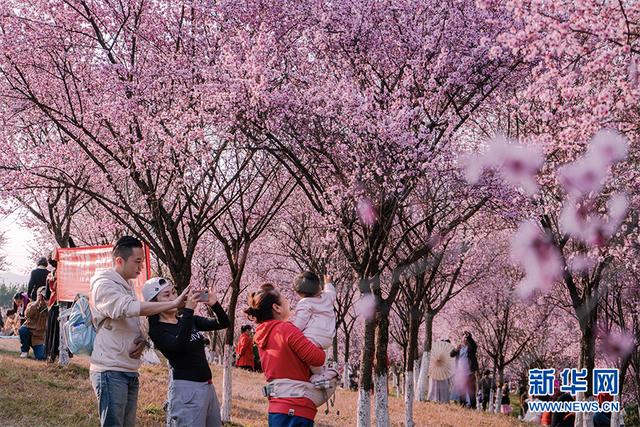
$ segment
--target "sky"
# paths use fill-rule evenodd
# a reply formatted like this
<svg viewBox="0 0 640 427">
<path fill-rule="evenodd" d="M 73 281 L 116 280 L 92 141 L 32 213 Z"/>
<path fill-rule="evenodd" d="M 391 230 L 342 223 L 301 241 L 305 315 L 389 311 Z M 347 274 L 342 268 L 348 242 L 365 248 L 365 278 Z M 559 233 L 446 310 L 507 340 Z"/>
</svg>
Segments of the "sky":
<svg viewBox="0 0 640 427">
<path fill-rule="evenodd" d="M 22 275 L 27 274 L 30 270 L 34 268 L 36 261 L 33 259 L 32 248 L 35 244 L 33 233 L 28 229 L 20 225 L 17 219 L 17 215 L 13 214 L 0 219 L 0 230 L 5 232 L 6 242 L 4 246 L 0 250 L 6 254 L 6 266 L 5 271 Z"/>
</svg>

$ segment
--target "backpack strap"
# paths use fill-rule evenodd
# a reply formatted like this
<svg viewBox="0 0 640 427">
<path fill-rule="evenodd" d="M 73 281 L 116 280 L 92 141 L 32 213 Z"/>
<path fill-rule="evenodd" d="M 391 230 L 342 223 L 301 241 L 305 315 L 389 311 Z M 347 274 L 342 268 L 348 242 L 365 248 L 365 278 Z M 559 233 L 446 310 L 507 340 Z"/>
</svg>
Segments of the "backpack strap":
<svg viewBox="0 0 640 427">
<path fill-rule="evenodd" d="M 96 334 L 107 319 L 107 318 L 103 319 L 103 321 L 98 324 L 96 324 L 95 319 L 94 319 L 91 311 L 91 307 L 90 298 L 83 294 L 78 293 L 77 295 L 76 293 L 76 301 L 80 298 L 84 298 L 87 300 L 87 304 L 86 309 L 88 309 L 88 316 L 96 332 Z M 85 307 L 82 306 L 84 305 L 79 305 L 79 308 L 82 314 L 86 319 L 87 315 L 85 312 Z"/>
</svg>

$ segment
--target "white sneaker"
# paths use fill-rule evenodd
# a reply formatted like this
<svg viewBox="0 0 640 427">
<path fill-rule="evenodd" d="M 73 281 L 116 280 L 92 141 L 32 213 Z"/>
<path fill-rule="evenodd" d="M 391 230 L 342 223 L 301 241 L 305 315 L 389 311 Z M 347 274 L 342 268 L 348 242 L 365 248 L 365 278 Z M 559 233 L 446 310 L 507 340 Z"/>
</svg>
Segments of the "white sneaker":
<svg viewBox="0 0 640 427">
<path fill-rule="evenodd" d="M 28 358 L 28 352 L 21 352 L 20 357 L 21 358 Z"/>
</svg>

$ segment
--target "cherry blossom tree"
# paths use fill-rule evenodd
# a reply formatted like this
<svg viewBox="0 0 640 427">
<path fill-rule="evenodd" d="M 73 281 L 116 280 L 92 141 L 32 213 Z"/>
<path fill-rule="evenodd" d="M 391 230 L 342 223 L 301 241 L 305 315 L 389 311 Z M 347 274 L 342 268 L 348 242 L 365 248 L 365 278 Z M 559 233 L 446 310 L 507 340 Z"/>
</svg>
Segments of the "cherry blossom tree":
<svg viewBox="0 0 640 427">
<path fill-rule="evenodd" d="M 243 163 L 234 170 L 226 159 L 235 150 L 233 138 L 220 116 L 221 105 L 203 105 L 205 82 L 201 72 L 217 57 L 208 34 L 215 24 L 206 1 L 195 3 L 188 7 L 178 4 L 164 8 L 155 3 L 131 2 L 116 5 L 83 1 L 64 2 L 54 7 L 39 1 L 5 2 L 2 7 L 2 54 L 0 65 L 4 142 L 10 144 L 25 138 L 25 129 L 41 126 L 59 137 L 49 139 L 47 149 L 64 155 L 51 155 L 25 162 L 21 171 L 82 192 L 107 211 L 112 218 L 148 243 L 155 255 L 166 265 L 179 290 L 188 285 L 191 275 L 191 263 L 198 240 L 227 207 L 220 197 L 249 163 Z M 68 164 L 60 161 L 73 157 L 77 165 L 87 168 L 88 182 L 76 183 L 73 172 L 67 173 Z"/>
<path fill-rule="evenodd" d="M 236 64 L 233 82 L 237 85 L 236 112 L 242 119 L 245 134 L 271 153 L 290 169 L 314 207 L 340 228 L 355 227 L 356 234 L 347 231 L 341 239 L 345 254 L 365 288 L 371 288 L 379 302 L 377 320 L 367 322 L 360 379 L 359 425 L 369 425 L 369 392 L 373 388 L 372 357 L 376 357 L 376 418 L 381 425 L 389 424 L 386 412 L 386 368 L 387 315 L 397 290 L 382 291 L 377 278 L 386 267 L 380 262 L 388 243 L 387 230 L 393 225 L 396 210 L 415 183 L 413 178 L 423 171 L 472 113 L 514 74 L 519 62 L 510 60 L 490 60 L 487 55 L 490 47 L 476 43 L 484 35 L 490 41 L 499 31 L 499 17 L 476 9 L 474 2 L 463 2 L 454 10 L 440 3 L 406 1 L 391 5 L 360 2 L 334 3 L 327 7 L 313 4 L 279 5 L 267 10 L 251 2 L 238 3 L 232 17 L 241 22 L 234 33 L 235 47 L 229 54 Z M 350 213 L 360 210 L 360 216 Z"/>
<path fill-rule="evenodd" d="M 230 326 L 226 329 L 223 365 L 223 382 L 222 421 L 230 421 L 231 417 L 232 378 L 231 373 L 234 349 L 235 323 L 235 315 L 241 290 L 241 282 L 252 244 L 262 235 L 283 206 L 295 187 L 295 181 L 287 174 L 282 171 L 283 167 L 271 157 L 261 153 L 255 153 L 238 150 L 231 156 L 232 170 L 243 170 L 238 179 L 221 194 L 221 199 L 228 207 L 211 226 L 211 232 L 220 243 L 230 274 L 229 281 L 230 294 L 227 311 L 233 314 L 230 318 Z M 250 157 L 250 166 L 244 169 L 245 157 Z"/>
<path fill-rule="evenodd" d="M 521 277 L 512 267 L 503 265 L 495 270 L 490 279 L 474 290 L 475 301 L 459 305 L 458 312 L 461 319 L 474 334 L 479 346 L 479 350 L 487 355 L 500 383 L 504 383 L 506 369 L 532 348 L 539 346 L 540 338 L 550 326 L 549 319 L 555 306 L 542 298 L 533 304 L 522 302 L 515 291 Z"/>
<path fill-rule="evenodd" d="M 591 3 L 539 2 L 511 2 L 509 7 L 513 22 L 513 27 L 498 37 L 502 45 L 493 50 L 492 55 L 518 55 L 527 65 L 531 71 L 504 101 L 512 108 L 526 138 L 545 146 L 545 169 L 559 173 L 545 173 L 541 178 L 541 188 L 545 189 L 539 209 L 542 225 L 560 252 L 561 278 L 582 331 L 580 365 L 590 369 L 595 362 L 599 304 L 607 287 L 601 276 L 621 267 L 624 252 L 638 253 L 635 238 L 637 223 L 636 218 L 624 219 L 625 206 L 638 206 L 637 181 L 637 102 L 638 6 L 632 3 L 618 2 Z M 621 138 L 608 129 L 618 130 L 629 140 L 628 149 Z M 482 6 L 490 9 L 503 6 L 497 2 L 483 2 Z M 558 183 L 563 187 L 563 191 L 553 191 Z M 621 191 L 626 192 L 626 198 L 615 194 Z M 577 424 L 584 421 L 579 413 Z M 618 160 L 626 158 L 625 162 L 617 164 Z M 586 151 L 584 145 L 591 140 Z"/>
<path fill-rule="evenodd" d="M 6 254 L 4 248 L 6 244 L 6 237 L 5 232 L 4 230 L 0 230 L 0 269 L 2 269 L 6 268 Z"/>
</svg>

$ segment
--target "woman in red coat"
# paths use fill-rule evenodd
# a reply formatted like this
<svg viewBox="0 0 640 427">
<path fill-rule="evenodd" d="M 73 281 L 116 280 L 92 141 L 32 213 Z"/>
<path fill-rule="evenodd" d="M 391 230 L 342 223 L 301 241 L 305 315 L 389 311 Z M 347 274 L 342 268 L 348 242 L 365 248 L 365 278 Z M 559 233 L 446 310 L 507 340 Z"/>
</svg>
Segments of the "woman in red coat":
<svg viewBox="0 0 640 427">
<path fill-rule="evenodd" d="M 311 374 L 310 366 L 322 366 L 325 361 L 325 352 L 308 340 L 298 328 L 288 321 L 289 315 L 289 303 L 273 285 L 265 284 L 256 292 L 251 293 L 248 300 L 249 308 L 244 311 L 257 325 L 254 339 L 257 344 L 264 374 L 268 383 L 267 390 L 273 385 L 283 381 L 304 384 L 309 382 Z M 288 427 L 313 427 L 317 407 L 309 397 L 292 397 L 286 392 L 282 393 L 269 394 L 268 418 L 269 426 Z"/>
<path fill-rule="evenodd" d="M 251 329 L 251 325 L 243 325 L 241 328 L 241 333 L 235 349 L 237 358 L 236 363 L 236 367 L 251 371 L 255 370 L 254 369 L 253 341 L 250 333 Z"/>
</svg>

